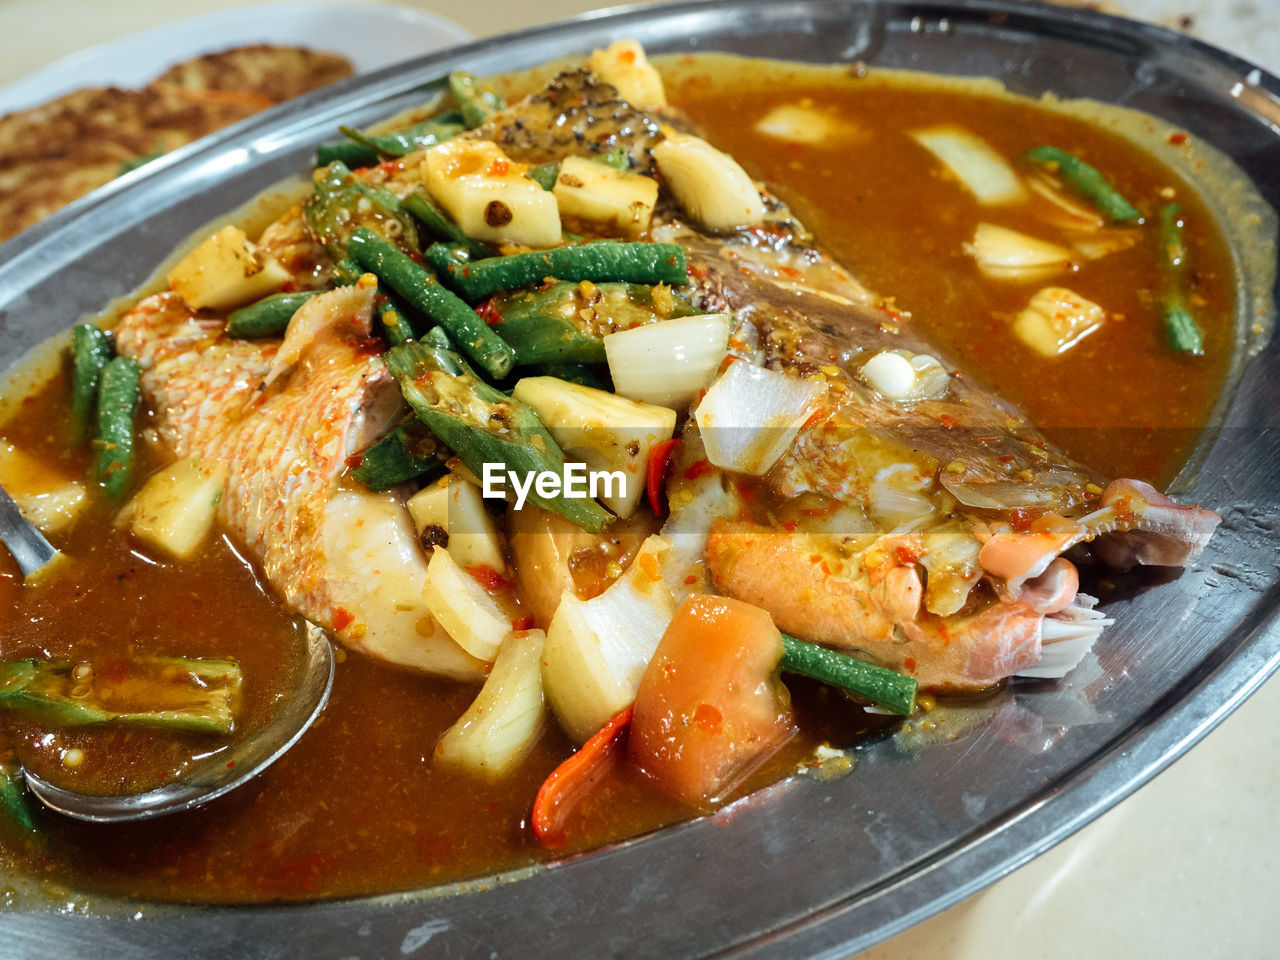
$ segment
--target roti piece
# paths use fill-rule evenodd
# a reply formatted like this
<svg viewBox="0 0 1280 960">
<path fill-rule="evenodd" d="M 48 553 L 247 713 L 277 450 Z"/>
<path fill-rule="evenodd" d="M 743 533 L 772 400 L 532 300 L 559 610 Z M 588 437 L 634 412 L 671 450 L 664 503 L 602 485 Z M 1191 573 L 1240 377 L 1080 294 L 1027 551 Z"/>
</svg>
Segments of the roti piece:
<svg viewBox="0 0 1280 960">
<path fill-rule="evenodd" d="M 266 108 L 350 75 L 353 67 L 344 57 L 295 47 L 255 45 L 209 54 L 177 64 L 143 89 L 87 88 L 70 93 L 43 105 L 0 117 L 0 242 L 12 236 L 75 199 L 104 184 L 138 162 L 173 149 Z"/>
</svg>

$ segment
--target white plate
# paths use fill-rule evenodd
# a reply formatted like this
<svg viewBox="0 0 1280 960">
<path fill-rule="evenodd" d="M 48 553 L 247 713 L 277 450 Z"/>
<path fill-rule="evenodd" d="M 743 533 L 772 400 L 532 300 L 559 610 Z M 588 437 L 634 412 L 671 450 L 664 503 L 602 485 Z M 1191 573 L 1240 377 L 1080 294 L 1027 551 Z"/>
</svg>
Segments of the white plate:
<svg viewBox="0 0 1280 960">
<path fill-rule="evenodd" d="M 438 14 L 382 3 L 294 2 L 229 10 L 164 25 L 77 52 L 0 89 L 0 115 L 38 105 L 85 86 L 141 87 L 177 63 L 203 54 L 254 43 L 293 44 L 349 57 L 357 74 L 471 40 L 472 33 Z"/>
</svg>

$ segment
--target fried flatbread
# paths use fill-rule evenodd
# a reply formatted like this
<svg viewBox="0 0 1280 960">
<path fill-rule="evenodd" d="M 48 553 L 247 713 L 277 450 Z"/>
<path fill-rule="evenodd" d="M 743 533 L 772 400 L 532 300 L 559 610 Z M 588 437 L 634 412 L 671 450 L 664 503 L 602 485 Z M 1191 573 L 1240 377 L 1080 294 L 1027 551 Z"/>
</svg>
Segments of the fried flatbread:
<svg viewBox="0 0 1280 960">
<path fill-rule="evenodd" d="M 293 47 L 255 45 L 208 54 L 176 65 L 143 89 L 93 88 L 78 90 L 43 105 L 0 118 L 0 242 L 12 236 L 71 201 L 110 181 L 138 159 L 166 152 L 263 109 L 350 75 L 353 67 L 344 57 Z"/>
</svg>

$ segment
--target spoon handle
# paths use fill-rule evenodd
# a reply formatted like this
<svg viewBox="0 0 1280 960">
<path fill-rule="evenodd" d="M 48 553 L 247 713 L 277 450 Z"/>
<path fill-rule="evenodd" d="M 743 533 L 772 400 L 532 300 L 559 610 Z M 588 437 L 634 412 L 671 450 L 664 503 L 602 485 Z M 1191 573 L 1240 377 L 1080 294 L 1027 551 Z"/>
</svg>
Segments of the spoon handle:
<svg viewBox="0 0 1280 960">
<path fill-rule="evenodd" d="M 0 539 L 13 555 L 24 575 L 28 577 L 51 561 L 58 553 L 38 529 L 23 517 L 14 499 L 0 486 Z"/>
</svg>

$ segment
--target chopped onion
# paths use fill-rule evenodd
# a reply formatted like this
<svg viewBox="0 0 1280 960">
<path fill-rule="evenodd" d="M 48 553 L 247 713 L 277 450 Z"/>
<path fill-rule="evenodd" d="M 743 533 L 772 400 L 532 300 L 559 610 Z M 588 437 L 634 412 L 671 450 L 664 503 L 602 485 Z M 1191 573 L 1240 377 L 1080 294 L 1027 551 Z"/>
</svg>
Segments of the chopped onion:
<svg viewBox="0 0 1280 960">
<path fill-rule="evenodd" d="M 965 251 L 974 257 L 981 271 L 992 278 L 1021 280 L 1037 279 L 1067 267 L 1072 253 L 1064 247 L 1023 234 L 1013 230 L 988 223 L 980 223 L 976 229 L 972 244 L 965 244 Z"/>
<path fill-rule="evenodd" d="M 651 150 L 659 171 L 673 195 L 692 220 L 711 231 L 727 231 L 760 223 L 764 216 L 764 208 L 758 189 L 736 160 L 697 137 L 672 131 Z"/>
<path fill-rule="evenodd" d="M 926 547 L 920 559 L 927 572 L 924 601 L 926 609 L 931 613 L 943 616 L 955 614 L 964 606 L 972 589 L 981 578 L 982 569 L 978 559 L 981 545 L 966 529 L 934 528 L 921 536 Z"/>
<path fill-rule="evenodd" d="M 511 627 L 511 618 L 470 574 L 460 568 L 446 549 L 434 549 L 429 563 L 422 595 L 431 614 L 466 652 L 480 660 L 492 662 Z"/>
<path fill-rule="evenodd" d="M 540 629 L 510 633 L 502 642 L 491 671 L 475 701 L 438 742 L 434 756 L 442 762 L 457 765 L 490 778 L 500 777 L 518 763 L 535 744 L 541 732 L 545 713 L 540 664 L 545 638 Z"/>
<path fill-rule="evenodd" d="M 878 471 L 872 483 L 869 499 L 869 513 L 875 521 L 890 532 L 899 533 L 922 528 L 934 518 L 936 508 L 927 491 L 932 484 L 932 476 L 920 477 L 917 467 L 910 464 L 895 464 Z"/>
<path fill-rule="evenodd" d="M 1052 218 L 1054 222 L 1068 229 L 1083 230 L 1096 230 L 1104 227 L 1104 220 L 1097 211 L 1078 203 L 1066 195 L 1056 182 L 1040 170 L 1028 178 L 1027 182 L 1032 191 L 1055 206 L 1067 215 L 1065 219 L 1058 217 Z"/>
<path fill-rule="evenodd" d="M 610 334 L 604 337 L 606 355 L 616 393 L 629 399 L 677 409 L 687 407 L 710 382 L 726 353 L 731 319 L 728 314 L 707 314 L 668 320 Z"/>
<path fill-rule="evenodd" d="M 1133 230 L 1121 228 L 1099 232 L 1088 239 L 1076 241 L 1073 248 L 1079 255 L 1088 260 L 1096 260 L 1114 253 L 1132 248 L 1137 242 L 1139 234 Z"/>
<path fill-rule="evenodd" d="M 974 509 L 1005 510 L 1049 505 L 1055 501 L 1054 486 L 1047 476 L 1041 484 L 1034 485 L 1009 481 L 996 481 L 968 483 L 957 480 L 944 471 L 939 476 L 940 484 L 963 505 Z M 1067 483 L 1070 479 L 1062 476 L 1061 483 Z"/>
<path fill-rule="evenodd" d="M 864 363 L 858 374 L 861 379 L 882 395 L 890 399 L 902 399 L 909 395 L 915 379 L 915 371 L 908 359 L 901 354 L 894 351 L 883 351 L 874 355 Z"/>
<path fill-rule="evenodd" d="M 739 361 L 733 363 L 708 391 L 695 413 L 709 460 L 715 466 L 752 475 L 762 475 L 787 452 L 822 388 L 817 383 Z"/>
<path fill-rule="evenodd" d="M 755 124 L 755 129 L 765 135 L 788 141 L 810 144 L 816 144 L 831 137 L 838 129 L 839 123 L 815 108 L 798 104 L 784 104 L 776 107 Z"/>
<path fill-rule="evenodd" d="M 674 613 L 676 606 L 663 580 L 662 566 L 670 546 L 659 536 L 649 536 L 626 571 L 600 595 L 585 601 L 566 589 L 550 625 L 542 660 L 542 678 L 548 701 L 565 731 L 579 743 L 585 742 L 615 714 L 634 700 L 641 678 Z"/>
<path fill-rule="evenodd" d="M 947 125 L 915 131 L 910 135 L 936 157 L 971 191 L 980 204 L 997 205 L 1019 202 L 1028 196 L 1021 179 L 1009 164 L 983 139 L 959 127 Z"/>
</svg>

